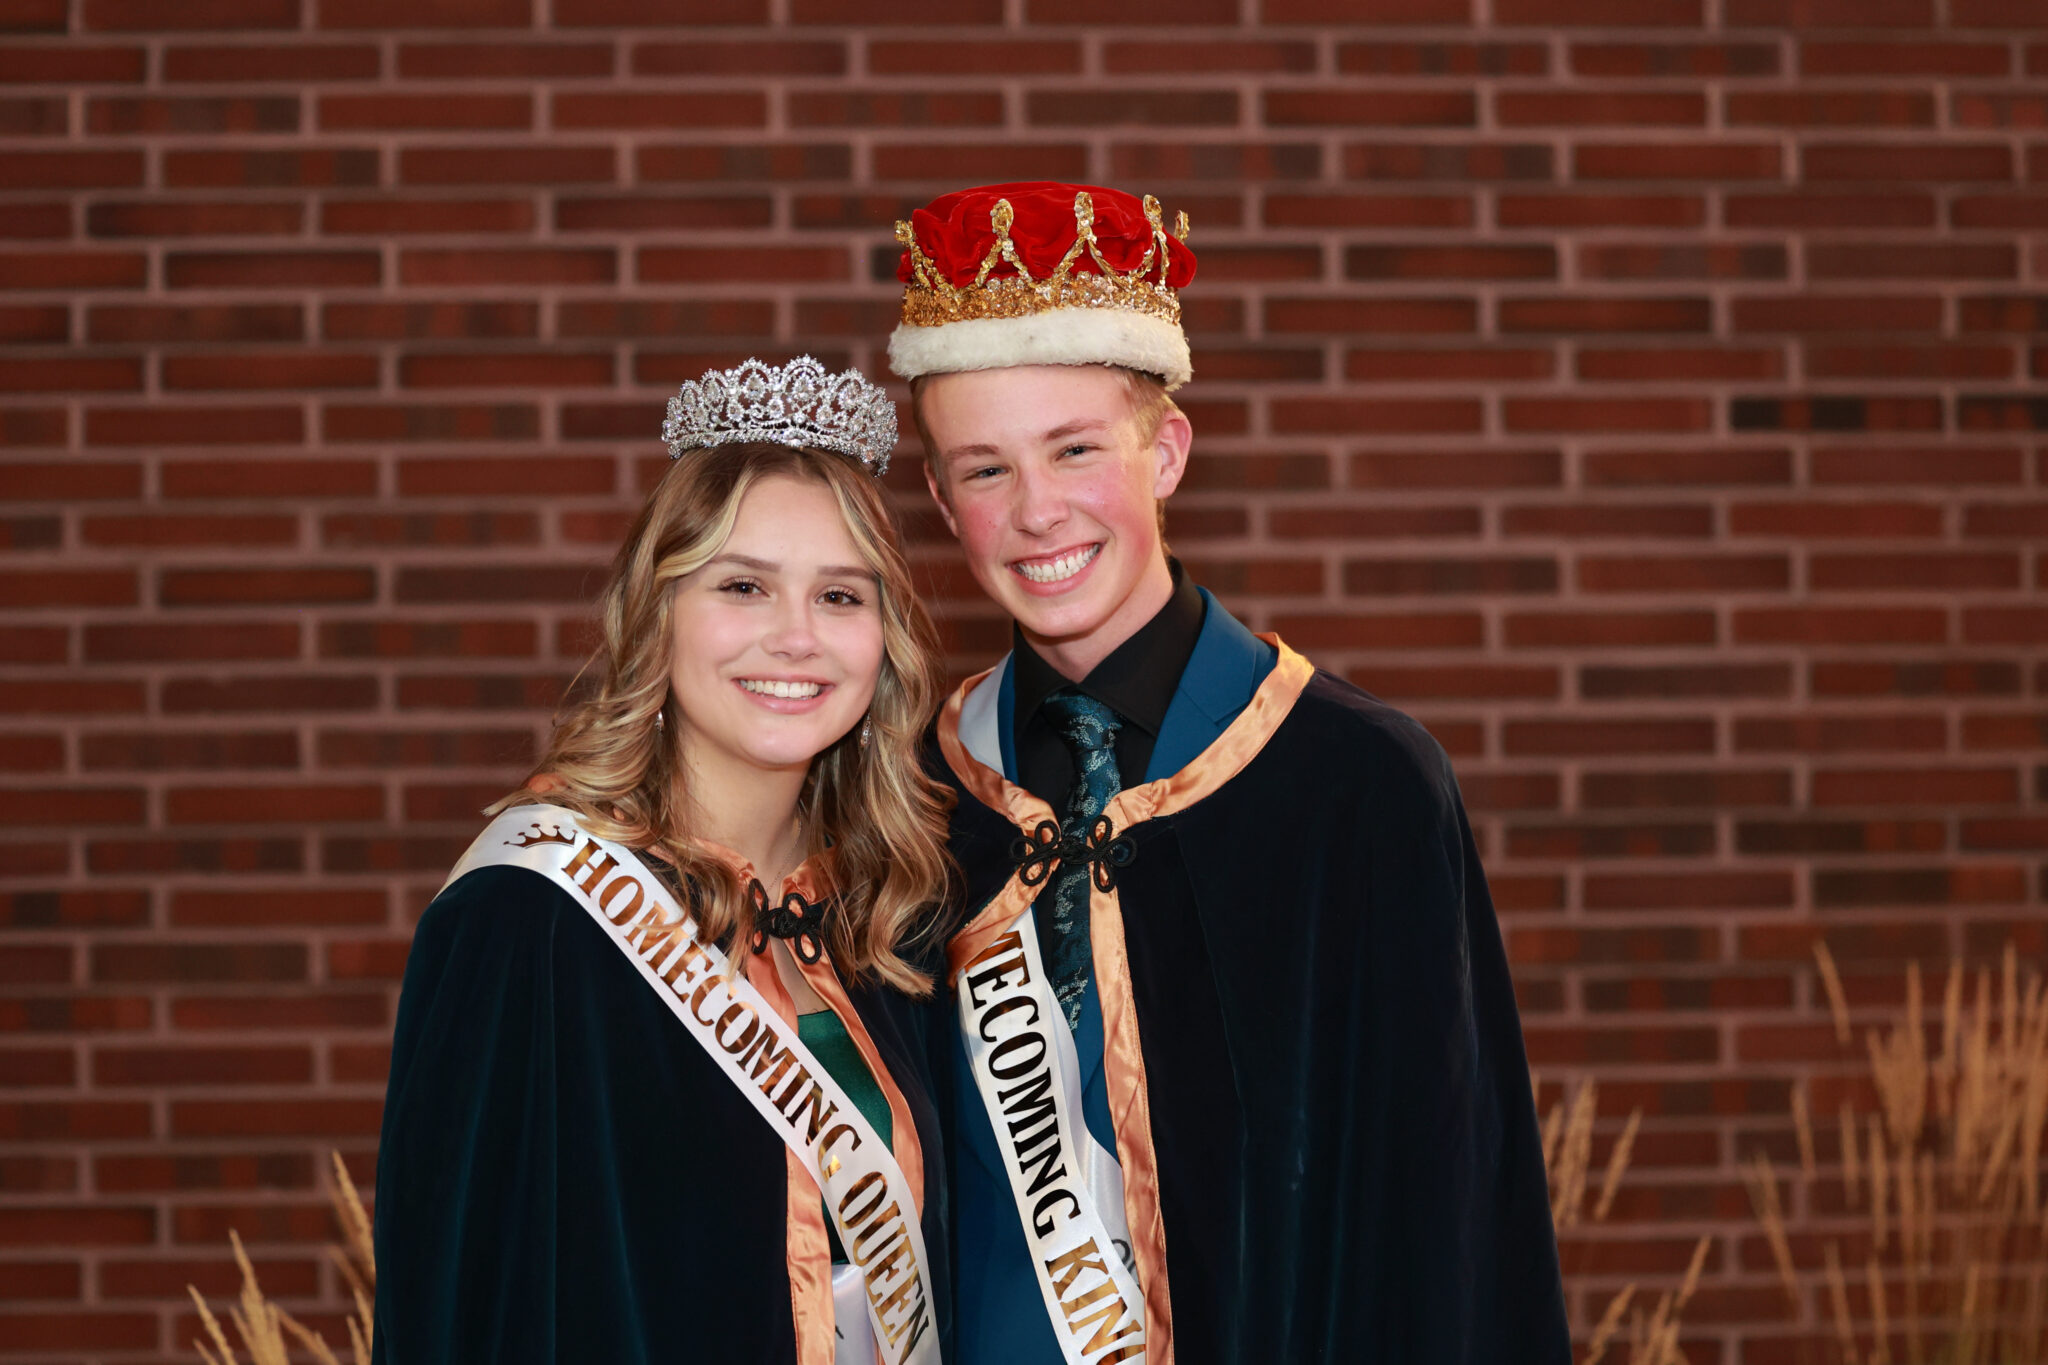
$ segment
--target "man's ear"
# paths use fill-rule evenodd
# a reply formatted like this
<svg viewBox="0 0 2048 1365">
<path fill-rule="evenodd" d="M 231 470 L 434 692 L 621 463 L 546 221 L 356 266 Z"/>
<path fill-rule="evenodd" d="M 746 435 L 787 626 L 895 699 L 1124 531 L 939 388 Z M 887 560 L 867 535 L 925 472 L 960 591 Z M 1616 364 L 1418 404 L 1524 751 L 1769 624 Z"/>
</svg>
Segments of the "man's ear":
<svg viewBox="0 0 2048 1365">
<path fill-rule="evenodd" d="M 950 504 L 931 461 L 927 459 L 923 466 L 928 490 L 937 506 L 950 533 L 959 539 L 959 530 Z"/>
<path fill-rule="evenodd" d="M 1153 444 L 1156 462 L 1153 496 L 1162 502 L 1173 493 L 1185 474 L 1192 443 L 1192 427 L 1185 415 L 1176 408 L 1171 408 L 1161 419 Z"/>
</svg>

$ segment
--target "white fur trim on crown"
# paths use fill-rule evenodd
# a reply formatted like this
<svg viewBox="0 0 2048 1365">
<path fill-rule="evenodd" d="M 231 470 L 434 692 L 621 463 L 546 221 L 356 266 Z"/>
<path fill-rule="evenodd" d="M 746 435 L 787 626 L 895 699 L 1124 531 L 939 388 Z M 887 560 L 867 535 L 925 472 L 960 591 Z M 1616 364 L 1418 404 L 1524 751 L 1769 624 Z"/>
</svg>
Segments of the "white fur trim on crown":
<svg viewBox="0 0 2048 1365">
<path fill-rule="evenodd" d="M 1021 317 L 965 319 L 930 328 L 900 324 L 891 337 L 889 351 L 891 370 L 905 380 L 924 375 L 1045 364 L 1108 364 L 1161 376 L 1170 391 L 1192 378 L 1191 357 L 1186 337 L 1177 323 L 1121 309 L 1069 307 Z"/>
</svg>

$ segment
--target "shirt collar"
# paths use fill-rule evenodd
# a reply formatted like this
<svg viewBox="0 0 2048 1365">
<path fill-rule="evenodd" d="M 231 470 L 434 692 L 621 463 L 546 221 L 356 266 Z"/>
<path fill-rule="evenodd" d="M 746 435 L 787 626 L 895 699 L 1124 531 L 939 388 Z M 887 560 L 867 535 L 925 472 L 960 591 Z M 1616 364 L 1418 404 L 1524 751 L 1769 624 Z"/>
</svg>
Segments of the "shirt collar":
<svg viewBox="0 0 2048 1365">
<path fill-rule="evenodd" d="M 1174 587 L 1167 603 L 1145 624 L 1101 660 L 1078 684 L 1072 684 L 1027 643 L 1020 630 L 1013 629 L 1013 682 L 1016 718 L 1021 722 L 1035 714 L 1047 695 L 1070 684 L 1114 708 L 1125 720 L 1157 736 L 1201 631 L 1205 610 L 1200 593 L 1177 559 L 1168 559 Z"/>
</svg>

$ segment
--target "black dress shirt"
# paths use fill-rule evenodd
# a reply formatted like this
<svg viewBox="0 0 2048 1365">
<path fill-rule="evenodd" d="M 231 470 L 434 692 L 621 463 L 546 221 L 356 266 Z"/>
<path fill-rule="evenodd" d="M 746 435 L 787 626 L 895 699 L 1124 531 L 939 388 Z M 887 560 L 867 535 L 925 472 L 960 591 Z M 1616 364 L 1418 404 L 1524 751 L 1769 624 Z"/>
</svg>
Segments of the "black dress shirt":
<svg viewBox="0 0 2048 1365">
<path fill-rule="evenodd" d="M 1113 708 L 1124 720 L 1114 743 L 1122 787 L 1142 782 L 1165 717 L 1202 628 L 1205 610 L 1200 594 L 1177 560 L 1169 560 L 1174 586 L 1169 600 L 1146 624 L 1108 654 L 1078 684 L 1070 681 L 1028 645 L 1020 631 L 1014 633 L 1014 724 L 1019 784 L 1061 813 L 1074 777 L 1073 759 L 1066 744 L 1041 708 L 1046 697 L 1060 687 L 1073 686 Z"/>
</svg>

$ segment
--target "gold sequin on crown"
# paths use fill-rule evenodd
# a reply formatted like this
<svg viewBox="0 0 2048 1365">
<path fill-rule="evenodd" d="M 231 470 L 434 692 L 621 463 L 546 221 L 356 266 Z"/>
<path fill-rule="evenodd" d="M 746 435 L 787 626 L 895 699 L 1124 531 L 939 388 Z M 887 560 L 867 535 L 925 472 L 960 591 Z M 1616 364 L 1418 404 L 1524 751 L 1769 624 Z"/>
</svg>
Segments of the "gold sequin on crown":
<svg viewBox="0 0 2048 1365">
<path fill-rule="evenodd" d="M 1154 239 L 1139 264 L 1128 272 L 1118 271 L 1103 258 L 1094 228 L 1094 207 L 1091 194 L 1080 190 L 1074 200 L 1076 240 L 1053 271 L 1043 280 L 1032 279 L 1010 236 L 1015 213 L 1008 199 L 997 199 L 990 216 L 995 239 L 970 285 L 954 287 L 924 252 L 909 221 L 897 221 L 894 236 L 909 254 L 914 279 L 905 288 L 901 319 L 906 326 L 933 327 L 969 319 L 1021 317 L 1071 307 L 1122 309 L 1180 324 L 1181 308 L 1176 292 L 1167 283 L 1172 241 L 1186 242 L 1191 227 L 1185 211 L 1179 213 L 1171 236 L 1163 225 L 1163 211 L 1157 199 L 1148 193 L 1141 202 Z M 1100 273 L 1072 273 L 1084 250 Z M 992 269 L 1006 261 L 1017 274 L 989 279 Z"/>
</svg>

